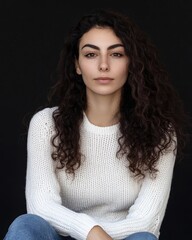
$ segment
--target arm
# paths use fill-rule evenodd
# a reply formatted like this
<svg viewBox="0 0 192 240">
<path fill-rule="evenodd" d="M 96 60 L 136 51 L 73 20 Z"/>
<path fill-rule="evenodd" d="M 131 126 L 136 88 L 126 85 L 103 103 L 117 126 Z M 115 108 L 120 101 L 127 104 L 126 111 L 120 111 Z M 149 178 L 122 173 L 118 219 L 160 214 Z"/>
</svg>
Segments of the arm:
<svg viewBox="0 0 192 240">
<path fill-rule="evenodd" d="M 46 220 L 62 235 L 66 235 L 68 234 L 74 238 L 79 240 L 82 239 L 86 239 L 89 232 L 95 225 L 99 225 L 92 218 L 85 214 L 81 213 L 77 213 L 63 206 L 60 195 L 60 189 L 55 172 L 55 163 L 51 157 L 52 147 L 50 143 L 53 129 L 52 111 L 50 109 L 46 109 L 34 115 L 30 123 L 28 135 L 27 148 L 27 164 L 26 187 L 26 195 L 27 209 L 28 213 L 36 214 L 42 217 Z"/>
<path fill-rule="evenodd" d="M 140 192 L 137 198 L 134 203 L 130 208 L 127 215 L 126 219 L 112 223 L 106 222 L 102 224 L 103 229 L 114 239 L 123 239 L 128 236 L 132 233 L 140 231 L 148 231 L 154 233 L 158 237 L 160 228 L 165 212 L 170 192 L 173 172 L 175 160 L 175 155 L 173 151 L 174 146 L 172 146 L 167 153 L 161 156 L 158 163 L 157 167 L 158 171 L 156 179 L 151 179 L 148 175 L 144 180 L 141 187 Z"/>
</svg>

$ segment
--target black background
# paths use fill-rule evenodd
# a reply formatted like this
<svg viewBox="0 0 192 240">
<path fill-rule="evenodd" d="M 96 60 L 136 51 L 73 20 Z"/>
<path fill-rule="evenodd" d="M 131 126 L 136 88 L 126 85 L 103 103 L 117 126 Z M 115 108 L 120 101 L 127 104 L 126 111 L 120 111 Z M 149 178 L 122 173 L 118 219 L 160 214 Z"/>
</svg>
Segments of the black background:
<svg viewBox="0 0 192 240">
<path fill-rule="evenodd" d="M 51 74 L 55 70 L 65 36 L 70 27 L 85 13 L 94 8 L 102 7 L 119 10 L 129 15 L 149 36 L 159 49 L 161 59 L 171 76 L 174 85 L 183 100 L 186 111 L 191 114 L 191 105 L 192 99 L 191 95 L 192 83 L 191 75 L 192 67 L 192 1 L 166 0 L 151 0 L 103 1 L 99 0 L 85 2 L 81 1 L 15 1 L 0 2 L 0 19 L 1 29 L 0 37 L 1 41 L 0 46 L 1 51 L 0 92 L 1 115 L 0 151 L 1 170 L 0 179 L 0 239 L 3 239 L 9 225 L 16 216 L 26 212 L 25 203 L 25 182 L 26 160 L 26 132 L 25 123 L 37 108 L 45 103 L 48 89 L 52 85 Z M 192 206 L 191 187 L 192 179 L 191 142 L 186 148 L 184 160 L 175 166 L 172 188 L 165 217 L 161 229 L 161 240 L 191 239 L 191 226 Z"/>
</svg>

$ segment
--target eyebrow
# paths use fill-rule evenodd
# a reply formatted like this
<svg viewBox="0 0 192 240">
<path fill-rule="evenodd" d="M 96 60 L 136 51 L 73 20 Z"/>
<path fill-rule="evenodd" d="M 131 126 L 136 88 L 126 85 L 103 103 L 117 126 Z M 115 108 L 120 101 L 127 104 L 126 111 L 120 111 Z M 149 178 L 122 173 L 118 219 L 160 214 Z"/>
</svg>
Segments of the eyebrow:
<svg viewBox="0 0 192 240">
<path fill-rule="evenodd" d="M 100 49 L 98 46 L 91 44 L 85 44 L 81 49 L 81 50 L 86 47 L 89 47 L 97 50 L 101 50 Z M 109 50 L 119 47 L 124 47 L 124 45 L 122 44 L 115 44 L 110 46 L 106 49 Z"/>
</svg>

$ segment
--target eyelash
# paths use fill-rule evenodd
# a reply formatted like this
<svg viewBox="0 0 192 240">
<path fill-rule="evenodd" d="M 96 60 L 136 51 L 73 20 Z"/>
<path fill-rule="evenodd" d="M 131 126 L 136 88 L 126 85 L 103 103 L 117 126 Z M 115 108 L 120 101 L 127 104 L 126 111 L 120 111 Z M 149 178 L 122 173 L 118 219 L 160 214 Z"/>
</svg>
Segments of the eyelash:
<svg viewBox="0 0 192 240">
<path fill-rule="evenodd" d="M 116 57 L 120 57 L 124 56 L 124 54 L 116 52 L 112 54 Z"/>
<path fill-rule="evenodd" d="M 119 58 L 123 56 L 124 56 L 124 54 L 117 52 L 115 52 L 109 55 L 115 57 Z M 95 53 L 90 52 L 90 53 L 85 54 L 84 56 L 88 58 L 93 58 L 98 55 Z"/>
<path fill-rule="evenodd" d="M 84 57 L 91 58 L 92 58 L 96 56 L 96 54 L 94 53 L 89 53 L 84 55 L 86 56 Z"/>
</svg>

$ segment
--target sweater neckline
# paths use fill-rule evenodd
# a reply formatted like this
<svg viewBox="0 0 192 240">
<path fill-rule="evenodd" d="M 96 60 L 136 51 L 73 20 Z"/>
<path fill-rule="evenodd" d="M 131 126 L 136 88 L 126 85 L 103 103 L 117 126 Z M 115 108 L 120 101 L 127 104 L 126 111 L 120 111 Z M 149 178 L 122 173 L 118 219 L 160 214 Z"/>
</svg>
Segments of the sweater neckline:
<svg viewBox="0 0 192 240">
<path fill-rule="evenodd" d="M 86 116 L 85 112 L 83 112 L 84 116 L 83 123 L 83 127 L 88 131 L 98 134 L 111 134 L 116 133 L 119 128 L 119 123 L 109 126 L 103 126 L 105 127 L 95 125 L 89 121 L 88 117 Z"/>
</svg>

